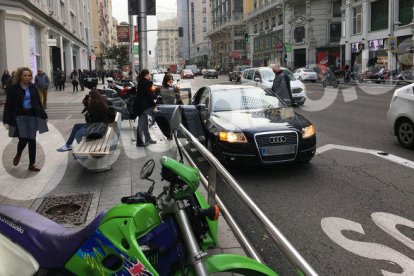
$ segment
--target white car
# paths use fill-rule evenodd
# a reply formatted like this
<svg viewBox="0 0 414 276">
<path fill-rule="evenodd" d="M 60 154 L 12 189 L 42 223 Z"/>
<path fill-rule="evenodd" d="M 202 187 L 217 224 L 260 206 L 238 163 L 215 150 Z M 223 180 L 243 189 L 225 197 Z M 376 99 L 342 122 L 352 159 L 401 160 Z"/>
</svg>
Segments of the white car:
<svg viewBox="0 0 414 276">
<path fill-rule="evenodd" d="M 317 73 L 310 69 L 304 68 L 300 68 L 293 71 L 293 74 L 298 80 L 303 81 L 308 81 L 317 82 L 315 81 L 319 78 L 318 77 Z"/>
<path fill-rule="evenodd" d="M 410 84 L 396 90 L 393 95 L 387 115 L 388 121 L 393 130 L 394 135 L 396 135 L 399 142 L 403 147 L 414 149 L 414 84 Z"/>
<path fill-rule="evenodd" d="M 273 82 L 275 75 L 271 68 L 265 67 L 259 67 L 255 68 L 246 69 L 243 73 L 241 80 L 242 83 L 247 83 L 264 88 L 272 88 Z M 296 79 L 292 73 L 286 68 L 281 67 L 286 75 L 290 78 L 290 84 L 292 92 L 292 96 L 294 100 L 297 105 L 303 105 L 306 100 L 306 88 L 304 84 L 300 81 Z"/>
</svg>

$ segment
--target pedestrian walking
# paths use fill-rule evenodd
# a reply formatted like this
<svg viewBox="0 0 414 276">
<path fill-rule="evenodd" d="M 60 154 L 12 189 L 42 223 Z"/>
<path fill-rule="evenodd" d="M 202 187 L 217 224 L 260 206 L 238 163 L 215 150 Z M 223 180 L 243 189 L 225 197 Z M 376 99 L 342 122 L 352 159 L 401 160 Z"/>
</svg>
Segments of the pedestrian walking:
<svg viewBox="0 0 414 276">
<path fill-rule="evenodd" d="M 78 87 L 79 81 L 78 74 L 76 70 L 73 70 L 70 76 L 70 78 L 72 81 L 73 89 L 73 93 L 72 91 L 73 95 L 75 92 L 75 88 L 77 93 L 78 91 Z"/>
<path fill-rule="evenodd" d="M 7 82 L 11 77 L 11 76 L 8 70 L 6 68 L 3 73 L 1 81 L 2 85 L 2 89 L 5 89 L 6 91 Z"/>
<path fill-rule="evenodd" d="M 137 138 L 136 147 L 145 146 L 149 144 L 155 144 L 157 141 L 152 140 L 149 133 L 148 116 L 154 116 L 154 112 L 157 112 L 156 106 L 154 100 L 153 94 L 151 88 L 153 84 L 150 73 L 147 69 L 143 69 L 140 73 L 138 77 L 138 85 L 136 89 L 136 99 L 134 102 L 136 112 L 139 117 L 137 131 Z"/>
<path fill-rule="evenodd" d="M 282 70 L 280 65 L 276 64 L 277 65 L 273 65 L 272 69 L 275 74 L 275 76 L 272 87 L 273 92 L 274 92 L 283 100 L 289 103 L 293 104 L 293 99 L 290 84 L 290 80 L 288 76 Z"/>
<path fill-rule="evenodd" d="M 9 137 L 17 137 L 19 138 L 16 155 L 13 160 L 13 165 L 18 166 L 23 151 L 28 144 L 29 158 L 29 165 L 28 170 L 37 172 L 41 169 L 35 164 L 36 160 L 36 132 L 43 133 L 48 131 L 47 122 L 48 117 L 42 105 L 37 88 L 31 83 L 33 75 L 31 69 L 24 67 L 18 69 L 13 80 L 13 84 L 9 87 L 3 115 L 3 124 L 9 132 Z"/>
<path fill-rule="evenodd" d="M 80 88 L 81 91 L 84 91 L 84 87 L 85 75 L 83 71 L 84 70 L 79 69 L 78 71 L 78 75 Z"/>
<path fill-rule="evenodd" d="M 62 72 L 61 71 L 58 67 L 53 73 L 53 79 L 56 92 L 58 90 L 61 77 Z"/>
<path fill-rule="evenodd" d="M 47 109 L 47 98 L 48 88 L 50 84 L 50 81 L 46 73 L 44 72 L 43 71 L 41 67 L 40 69 L 39 67 L 38 72 L 35 78 L 35 86 L 37 87 L 43 108 L 46 109 Z"/>
<path fill-rule="evenodd" d="M 102 79 L 102 84 L 104 84 L 106 74 L 104 70 L 103 69 L 100 73 L 101 81 Z"/>
<path fill-rule="evenodd" d="M 63 91 L 65 90 L 66 76 L 65 72 L 63 71 L 61 71 L 59 81 L 59 91 Z"/>
</svg>

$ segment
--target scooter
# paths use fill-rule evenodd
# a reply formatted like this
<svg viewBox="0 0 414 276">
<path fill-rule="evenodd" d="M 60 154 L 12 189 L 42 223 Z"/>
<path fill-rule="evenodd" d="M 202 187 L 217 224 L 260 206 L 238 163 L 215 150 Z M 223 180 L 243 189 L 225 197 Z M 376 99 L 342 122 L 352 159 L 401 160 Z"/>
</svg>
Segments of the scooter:
<svg viewBox="0 0 414 276">
<path fill-rule="evenodd" d="M 328 86 L 333 86 L 334 88 L 338 88 L 339 84 L 339 82 L 334 73 L 333 72 L 331 73 L 327 73 L 325 74 L 323 79 L 322 82 L 323 87 L 326 88 Z"/>
<path fill-rule="evenodd" d="M 162 167 L 161 175 L 167 182 L 159 196 L 152 195 L 155 183 L 150 177 L 156 162 L 150 159 L 143 167 L 140 173 L 140 178 L 153 182 L 147 192 L 140 192 L 132 196 L 123 197 L 120 204 L 101 214 L 87 226 L 79 231 L 71 231 L 52 221 L 28 209 L 6 205 L 0 205 L 0 275 L 32 275 L 38 272 L 55 274 L 60 272 L 78 275 L 206 275 L 223 272 L 234 272 L 244 275 L 278 275 L 265 265 L 247 257 L 232 254 L 208 255 L 205 249 L 217 246 L 218 217 L 219 209 L 216 205 L 210 207 L 199 191 L 200 175 L 198 170 L 182 163 L 182 154 L 179 150 L 181 158 L 180 162 L 165 156 L 160 159 Z M 177 143 L 177 133 L 172 133 Z"/>
</svg>

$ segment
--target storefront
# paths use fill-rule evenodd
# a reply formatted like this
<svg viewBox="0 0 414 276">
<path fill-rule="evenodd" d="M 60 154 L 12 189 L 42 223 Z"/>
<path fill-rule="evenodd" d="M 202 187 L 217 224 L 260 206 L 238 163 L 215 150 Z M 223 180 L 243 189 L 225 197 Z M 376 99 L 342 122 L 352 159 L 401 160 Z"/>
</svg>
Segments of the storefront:
<svg viewBox="0 0 414 276">
<path fill-rule="evenodd" d="M 414 48 L 413 36 L 401 36 L 397 38 L 398 43 L 396 55 L 397 59 L 397 69 L 405 70 L 413 68 Z"/>
<path fill-rule="evenodd" d="M 258 36 L 259 37 L 254 38 L 254 50 L 252 66 L 268 66 L 276 61 L 282 64 L 283 58 L 283 53 L 285 52 L 285 48 L 282 39 L 282 34 L 283 34 L 282 30 L 271 32 L 267 34 Z"/>
<path fill-rule="evenodd" d="M 333 47 L 329 48 L 317 48 L 316 51 L 316 61 L 319 68 L 323 71 L 327 68 L 326 67 L 332 66 L 336 69 L 334 70 L 338 70 L 341 68 L 340 47 Z"/>
<path fill-rule="evenodd" d="M 368 48 L 369 52 L 368 57 L 368 61 L 366 66 L 367 68 L 374 67 L 383 67 L 388 68 L 388 62 L 389 64 L 388 55 L 388 50 L 385 43 L 384 39 L 378 39 L 374 40 L 368 41 Z"/>
</svg>

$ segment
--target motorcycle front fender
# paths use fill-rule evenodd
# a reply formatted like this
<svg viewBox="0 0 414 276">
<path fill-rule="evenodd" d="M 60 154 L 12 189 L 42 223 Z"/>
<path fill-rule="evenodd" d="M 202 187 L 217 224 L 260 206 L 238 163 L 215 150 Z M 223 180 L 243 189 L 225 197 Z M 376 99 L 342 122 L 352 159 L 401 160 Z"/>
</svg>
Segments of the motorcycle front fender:
<svg viewBox="0 0 414 276">
<path fill-rule="evenodd" d="M 264 264 L 257 262 L 257 261 L 247 257 L 233 254 L 221 254 L 219 255 L 214 255 L 206 257 L 203 262 L 209 274 L 213 273 L 226 272 L 238 273 L 244 275 L 250 275 L 254 276 L 261 275 L 279 275 Z"/>
</svg>

